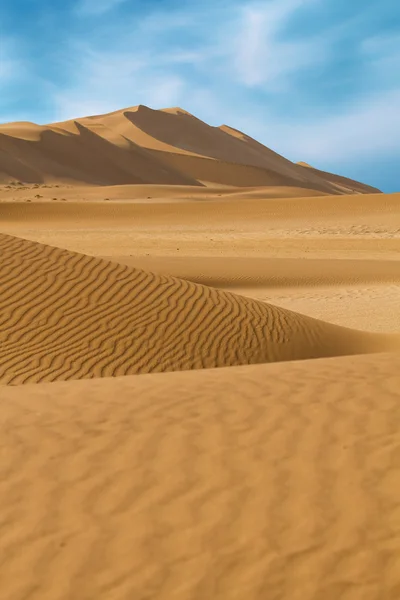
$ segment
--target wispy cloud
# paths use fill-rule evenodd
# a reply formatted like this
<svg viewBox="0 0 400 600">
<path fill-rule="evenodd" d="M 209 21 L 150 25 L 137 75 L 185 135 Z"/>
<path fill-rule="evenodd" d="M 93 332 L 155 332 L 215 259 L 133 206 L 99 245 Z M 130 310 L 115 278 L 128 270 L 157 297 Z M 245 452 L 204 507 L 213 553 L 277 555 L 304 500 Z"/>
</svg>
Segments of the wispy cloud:
<svg viewBox="0 0 400 600">
<path fill-rule="evenodd" d="M 181 70 L 199 65 L 205 60 L 209 50 L 192 45 L 186 29 L 194 20 L 194 10 L 184 11 L 177 10 L 173 13 L 160 11 L 145 15 L 138 19 L 135 14 L 125 18 L 123 24 L 119 21 L 109 22 L 106 27 L 108 44 L 105 50 L 103 29 L 99 28 L 83 42 L 73 35 L 67 41 L 67 53 L 61 59 L 64 68 L 68 74 L 68 84 L 59 86 L 53 97 L 55 119 L 65 119 L 81 115 L 84 108 L 89 115 L 137 104 L 146 104 L 155 108 L 160 106 L 177 105 L 185 95 L 183 90 L 190 86 L 187 76 Z M 186 40 L 176 35 L 177 29 L 186 33 Z"/>
<path fill-rule="evenodd" d="M 57 118 L 64 118 L 81 105 L 87 107 L 93 104 L 92 114 L 100 106 L 107 110 L 134 103 L 165 106 L 168 102 L 183 104 L 187 101 L 197 105 L 195 94 L 207 88 L 211 97 L 229 96 L 234 87 L 269 86 L 269 91 L 285 86 L 290 73 L 322 60 L 323 52 L 320 40 L 301 40 L 295 43 L 279 39 L 280 28 L 301 6 L 314 4 L 321 0 L 271 0 L 267 2 L 234 0 L 224 5 L 207 1 L 200 7 L 195 5 L 163 11 L 155 11 L 141 18 L 126 16 L 123 23 L 107 23 L 108 47 L 104 50 L 104 38 L 100 29 L 83 44 L 72 39 L 68 43 L 70 83 L 55 96 Z"/>
<path fill-rule="evenodd" d="M 345 161 L 357 161 L 361 159 L 370 158 L 383 152 L 390 154 L 399 150 L 400 130 L 400 89 L 381 94 L 376 93 L 356 103 L 343 112 L 326 119 L 290 127 L 291 135 L 291 142 L 288 138 L 287 146 L 292 148 L 290 152 L 305 156 L 314 161 L 334 161 L 339 164 Z"/>
<path fill-rule="evenodd" d="M 303 6 L 315 4 L 316 0 L 277 0 L 266 3 L 252 3 L 243 6 L 238 15 L 236 31 L 233 32 L 232 63 L 239 81 L 248 86 L 256 86 L 268 84 L 270 86 L 282 85 L 283 79 L 292 73 L 323 60 L 324 42 L 319 36 L 313 39 L 301 39 L 293 42 L 288 39 L 281 40 L 279 35 L 282 27 L 293 14 Z"/>
<path fill-rule="evenodd" d="M 15 101 L 15 98 L 19 96 L 21 87 L 30 81 L 30 72 L 28 62 L 24 59 L 22 50 L 12 37 L 0 37 L 0 123 L 16 120 L 26 120 L 26 107 L 21 106 L 21 103 Z"/>
<path fill-rule="evenodd" d="M 0 48 L 0 81 L 3 85 L 17 78 L 19 75 L 20 70 L 23 66 L 17 52 L 15 45 L 12 40 L 2 37 Z"/>
<path fill-rule="evenodd" d="M 55 111 L 55 118 L 59 120 L 74 118 L 86 114 L 91 115 L 105 112 L 141 103 L 145 103 L 156 108 L 161 104 L 166 106 L 177 103 L 184 83 L 181 77 L 168 73 L 164 73 L 163 69 L 155 67 L 145 52 L 141 54 L 131 53 L 94 51 L 89 48 L 79 44 L 79 51 L 76 56 L 76 62 L 71 65 L 77 72 L 72 84 L 64 89 L 58 89 L 53 96 Z"/>
</svg>

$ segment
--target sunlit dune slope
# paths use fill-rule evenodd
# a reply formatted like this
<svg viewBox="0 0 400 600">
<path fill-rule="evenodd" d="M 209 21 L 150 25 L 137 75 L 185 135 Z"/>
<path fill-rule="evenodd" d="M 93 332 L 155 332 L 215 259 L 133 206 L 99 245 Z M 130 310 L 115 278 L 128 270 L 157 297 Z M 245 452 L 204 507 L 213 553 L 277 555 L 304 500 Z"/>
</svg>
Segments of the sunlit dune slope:
<svg viewBox="0 0 400 600">
<path fill-rule="evenodd" d="M 0 235 L 1 268 L 0 275 L 0 380 L 4 383 L 19 383 L 90 377 L 217 367 L 380 351 L 399 346 L 397 337 L 363 333 L 332 325 L 254 300 L 184 280 L 152 273 L 96 258 L 6 235 Z"/>
<path fill-rule="evenodd" d="M 237 130 L 227 126 L 213 127 L 180 108 L 154 110 L 141 105 L 106 114 L 79 118 L 73 120 L 40 126 L 33 123 L 11 123 L 0 125 L 0 183 L 15 180 L 31 183 L 58 181 L 99 185 L 136 184 L 151 184 L 243 187 L 256 186 L 273 186 L 312 190 L 322 193 L 332 194 L 353 193 L 356 184 L 344 178 L 337 181 L 334 176 L 303 167 L 288 160 Z M 357 190 L 366 192 L 379 191 L 369 186 L 357 184 Z"/>
</svg>

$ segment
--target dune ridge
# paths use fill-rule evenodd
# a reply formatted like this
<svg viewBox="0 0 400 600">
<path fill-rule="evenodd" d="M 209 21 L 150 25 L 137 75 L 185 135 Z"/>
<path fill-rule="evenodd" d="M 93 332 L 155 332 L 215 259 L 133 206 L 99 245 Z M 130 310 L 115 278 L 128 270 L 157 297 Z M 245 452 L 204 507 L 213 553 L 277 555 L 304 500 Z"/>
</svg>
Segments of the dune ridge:
<svg viewBox="0 0 400 600">
<path fill-rule="evenodd" d="M 305 169 L 276 153 L 250 137 L 228 126 L 213 127 L 180 108 L 155 110 L 140 105 L 106 114 L 79 118 L 73 120 L 45 125 L 24 122 L 0 124 L 0 183 L 8 183 L 15 179 L 30 183 L 64 182 L 99 185 L 143 184 L 244 187 L 272 186 L 302 189 L 317 191 L 322 194 L 365 193 L 380 192 L 376 188 L 312 169 Z"/>
<path fill-rule="evenodd" d="M 177 278 L 157 275 L 115 263 L 6 235 L 1 233 L 0 307 L 2 316 L 0 327 L 0 382 L 8 384 L 103 376 L 228 366 L 380 351 L 399 347 L 399 337 L 360 332 L 332 325 L 254 300 Z"/>
</svg>

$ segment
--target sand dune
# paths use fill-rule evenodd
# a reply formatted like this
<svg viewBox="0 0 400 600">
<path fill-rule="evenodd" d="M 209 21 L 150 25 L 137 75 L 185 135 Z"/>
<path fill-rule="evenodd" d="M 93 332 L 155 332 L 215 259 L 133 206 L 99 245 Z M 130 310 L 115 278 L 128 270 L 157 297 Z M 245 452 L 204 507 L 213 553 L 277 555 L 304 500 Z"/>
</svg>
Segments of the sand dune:
<svg viewBox="0 0 400 600">
<path fill-rule="evenodd" d="M 115 256 L 102 258 L 165 275 L 170 275 L 228 291 L 285 308 L 342 326 L 374 332 L 400 333 L 400 266 L 398 260 L 367 259 L 303 258 L 286 258 L 227 256 L 153 256 Z"/>
<path fill-rule="evenodd" d="M 398 336 L 375 335 L 338 327 L 247 298 L 172 277 L 161 276 L 95 258 L 1 234 L 1 288 L 0 305 L 2 313 L 1 334 L 0 380 L 4 383 L 19 383 L 102 376 L 227 366 L 370 352 L 390 349 L 399 346 Z"/>
<path fill-rule="evenodd" d="M 246 187 L 268 186 L 301 190 L 305 189 L 330 194 L 380 192 L 376 188 L 303 167 L 288 160 L 242 133 L 228 126 L 212 127 L 180 108 L 155 110 L 140 105 L 106 114 L 46 125 L 37 125 L 33 123 L 11 123 L 0 125 L 0 182 L 5 183 L 17 180 L 27 183 L 41 183 L 62 182 L 100 185 L 141 184 Z"/>
<path fill-rule="evenodd" d="M 0 125 L 0 181 L 19 180 L 32 183 L 59 182 L 67 182 L 71 183 L 82 182 L 98 185 L 110 184 L 147 183 L 199 185 L 199 183 L 186 174 L 160 163 L 143 149 L 129 141 L 127 147 L 122 147 L 106 139 L 76 121 L 76 132 L 48 127 L 37 128 L 33 123 L 22 129 L 19 124 L 13 136 L 9 128 L 4 131 Z M 32 132 L 40 134 L 33 138 Z"/>
<path fill-rule="evenodd" d="M 285 258 L 229 256 L 115 256 L 102 258 L 154 272 L 163 275 L 170 275 L 228 291 L 285 308 L 342 326 L 374 332 L 400 333 L 400 266 L 398 260 L 367 259 L 303 258 Z"/>
<path fill-rule="evenodd" d="M 400 353 L 375 355 L 122 378 L 54 383 L 0 388 L 0 508 L 2 531 L 0 538 L 2 597 L 6 600 L 78 600 L 107 599 L 189 600 L 207 598 L 215 600 L 320 600 L 398 600 L 400 587 L 398 498 L 400 489 L 399 446 L 400 397 L 399 392 Z"/>
</svg>

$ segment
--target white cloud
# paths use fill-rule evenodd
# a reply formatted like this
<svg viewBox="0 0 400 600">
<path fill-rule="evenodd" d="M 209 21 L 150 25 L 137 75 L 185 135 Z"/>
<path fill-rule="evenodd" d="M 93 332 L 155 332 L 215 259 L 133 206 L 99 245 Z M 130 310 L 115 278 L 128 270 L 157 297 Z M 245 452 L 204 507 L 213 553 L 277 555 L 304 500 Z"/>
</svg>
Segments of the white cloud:
<svg viewBox="0 0 400 600">
<path fill-rule="evenodd" d="M 109 52 L 96 52 L 79 44 L 79 51 L 75 49 L 79 62 L 73 85 L 63 90 L 55 90 L 53 97 L 55 116 L 56 120 L 64 120 L 86 115 L 98 114 L 138 104 L 146 104 L 156 107 L 163 105 L 177 104 L 184 84 L 183 80 L 177 75 L 169 74 L 158 68 L 152 66 L 146 54 L 139 55 L 135 53 Z"/>
<path fill-rule="evenodd" d="M 278 119 L 270 114 L 265 115 L 257 114 L 243 116 L 230 114 L 231 125 L 243 130 L 268 146 L 295 161 L 303 160 L 320 167 L 324 164 L 343 164 L 354 163 L 380 155 L 391 155 L 400 154 L 400 89 L 379 94 L 372 94 L 361 102 L 360 100 L 338 114 L 324 118 L 303 120 L 302 122 Z"/>
<path fill-rule="evenodd" d="M 267 68 L 265 61 L 265 55 L 267 54 L 269 41 L 267 37 L 270 32 L 267 29 L 267 22 L 265 10 L 248 8 L 245 12 L 243 19 L 242 30 L 236 43 L 234 62 L 240 79 L 247 85 L 255 85 L 263 82 Z"/>
<path fill-rule="evenodd" d="M 11 82 L 21 77 L 23 67 L 17 48 L 17 44 L 11 39 L 2 37 L 1 41 L 0 54 L 0 83 L 5 84 Z"/>
<path fill-rule="evenodd" d="M 322 59 L 323 54 L 321 46 L 316 53 L 316 44 L 321 45 L 321 40 L 301 41 L 294 43 L 278 40 L 279 28 L 302 6 L 312 4 L 321 0 L 273 0 L 261 3 L 253 0 L 245 2 L 234 0 L 228 4 L 219 5 L 207 1 L 199 6 L 193 5 L 164 12 L 159 11 L 151 12 L 141 18 L 126 16 L 123 23 L 111 21 L 107 26 L 108 38 L 110 42 L 109 50 L 96 52 L 92 48 L 98 45 L 97 38 L 98 32 L 88 38 L 86 51 L 72 43 L 70 55 L 78 57 L 75 69 L 77 74 L 71 76 L 72 84 L 66 91 L 67 97 L 86 98 L 89 104 L 92 96 L 94 107 L 108 103 L 98 99 L 112 96 L 122 106 L 126 101 L 128 89 L 137 98 L 147 97 L 145 91 L 151 87 L 171 91 L 160 95 L 164 104 L 169 96 L 182 105 L 184 98 L 179 101 L 179 94 L 186 87 L 196 88 L 199 84 L 195 77 L 200 73 L 212 88 L 241 86 L 268 85 L 270 89 L 279 89 L 288 84 L 288 74 Z M 97 9 L 103 8 L 121 0 L 104 0 L 96 2 Z M 180 67 L 193 66 L 193 74 L 180 75 Z M 187 80 L 188 86 L 176 84 L 178 78 Z M 87 10 L 90 2 L 94 5 L 94 0 L 85 0 Z M 151 77 L 155 77 L 154 86 L 150 84 Z M 195 34 L 196 43 L 192 40 L 190 34 Z M 158 96 L 152 92 L 150 98 Z M 169 78 L 173 83 L 166 85 Z M 140 69 L 135 66 L 142 62 Z M 178 35 L 177 30 L 184 32 Z"/>
<path fill-rule="evenodd" d="M 301 151 L 314 160 L 333 160 L 339 163 L 350 159 L 357 160 L 385 152 L 400 152 L 400 89 L 381 94 L 377 93 L 350 107 L 347 111 L 320 122 L 310 123 L 300 131 L 298 127 L 293 127 L 293 133 L 297 140 L 298 151 Z"/>
<path fill-rule="evenodd" d="M 268 84 L 270 89 L 279 88 L 284 84 L 284 78 L 300 69 L 321 61 L 324 57 L 324 39 L 318 38 L 294 42 L 279 40 L 279 34 L 282 27 L 299 8 L 315 3 L 318 0 L 276 0 L 267 3 L 251 2 L 240 11 L 233 36 L 232 57 L 233 66 L 239 81 L 248 86 L 256 86 Z"/>
</svg>

